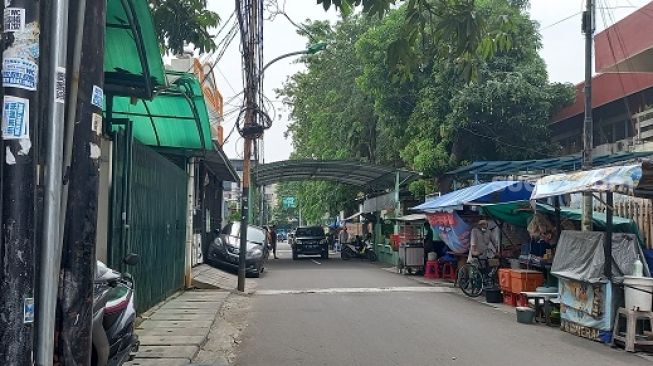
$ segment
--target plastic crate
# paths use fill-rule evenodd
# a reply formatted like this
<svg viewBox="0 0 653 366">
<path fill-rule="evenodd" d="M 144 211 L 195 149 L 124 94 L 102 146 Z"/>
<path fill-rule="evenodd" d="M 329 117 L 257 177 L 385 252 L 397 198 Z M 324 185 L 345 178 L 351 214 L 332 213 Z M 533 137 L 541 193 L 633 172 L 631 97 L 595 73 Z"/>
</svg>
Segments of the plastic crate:
<svg viewBox="0 0 653 366">
<path fill-rule="evenodd" d="M 511 270 L 508 268 L 502 268 L 498 270 L 499 284 L 501 290 L 506 291 L 511 291 Z"/>
<path fill-rule="evenodd" d="M 503 303 L 507 305 L 509 305 L 515 307 L 517 306 L 517 297 L 515 294 L 508 291 L 503 291 Z"/>
<path fill-rule="evenodd" d="M 544 282 L 544 278 L 543 273 L 537 271 L 527 270 L 516 270 L 512 269 L 510 273 L 511 273 L 511 282 L 510 291 L 514 293 L 529 292 L 535 291 L 538 287 L 542 286 Z"/>
</svg>

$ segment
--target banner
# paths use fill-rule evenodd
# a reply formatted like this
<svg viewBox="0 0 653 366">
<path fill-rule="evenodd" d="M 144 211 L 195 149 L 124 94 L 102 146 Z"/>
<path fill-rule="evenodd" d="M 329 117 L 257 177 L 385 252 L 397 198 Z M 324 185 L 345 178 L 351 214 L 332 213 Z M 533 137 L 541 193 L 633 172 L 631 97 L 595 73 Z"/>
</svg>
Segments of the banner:
<svg viewBox="0 0 653 366">
<path fill-rule="evenodd" d="M 441 212 L 437 213 L 426 214 L 429 223 L 440 238 L 453 252 L 459 254 L 466 253 L 469 249 L 470 234 L 471 232 L 472 226 L 463 221 L 457 213 L 453 212 Z"/>
</svg>

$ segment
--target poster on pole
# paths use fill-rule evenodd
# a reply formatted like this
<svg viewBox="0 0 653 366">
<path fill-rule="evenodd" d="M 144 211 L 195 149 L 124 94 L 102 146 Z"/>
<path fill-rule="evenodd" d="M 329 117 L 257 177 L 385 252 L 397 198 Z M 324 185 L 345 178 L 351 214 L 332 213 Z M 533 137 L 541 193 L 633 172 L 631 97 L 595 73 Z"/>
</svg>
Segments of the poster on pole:
<svg viewBox="0 0 653 366">
<path fill-rule="evenodd" d="M 35 63 L 26 59 L 7 57 L 3 60 L 3 70 L 2 68 L 3 84 L 4 87 L 17 88 L 33 91 L 37 90 L 38 74 L 38 65 Z"/>
<path fill-rule="evenodd" d="M 4 96 L 2 126 L 2 138 L 5 140 L 12 140 L 29 139 L 29 99 L 6 95 Z"/>
</svg>

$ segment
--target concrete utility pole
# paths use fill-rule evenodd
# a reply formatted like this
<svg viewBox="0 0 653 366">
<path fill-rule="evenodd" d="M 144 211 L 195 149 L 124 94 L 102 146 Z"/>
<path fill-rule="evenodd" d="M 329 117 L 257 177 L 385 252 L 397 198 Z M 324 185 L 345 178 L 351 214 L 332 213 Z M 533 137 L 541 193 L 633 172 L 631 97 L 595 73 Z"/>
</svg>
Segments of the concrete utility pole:
<svg viewBox="0 0 653 366">
<path fill-rule="evenodd" d="M 584 96 L 584 119 L 583 142 L 582 169 L 589 170 L 592 166 L 593 134 L 592 101 L 592 63 L 593 37 L 595 29 L 595 7 L 594 0 L 586 0 L 586 9 L 583 15 L 582 29 L 585 36 L 585 73 Z M 592 192 L 583 192 L 582 215 L 582 231 L 592 231 L 593 201 Z"/>
<path fill-rule="evenodd" d="M 35 299 L 35 268 L 37 263 L 35 250 L 36 154 L 40 125 L 40 111 L 37 94 L 42 90 L 39 69 L 47 63 L 47 56 L 42 63 L 38 55 L 43 52 L 40 41 L 40 1 L 28 0 L 3 1 L 4 18 L 3 55 L 3 115 L 0 145 L 0 215 L 1 219 L 0 252 L 0 298 L 0 360 L 3 365 L 12 366 L 33 365 Z"/>
<path fill-rule="evenodd" d="M 257 123 L 260 105 L 260 94 L 261 80 L 259 72 L 262 68 L 262 29 L 263 25 L 261 0 L 236 0 L 236 10 L 241 31 L 241 39 L 246 82 L 244 120 L 242 129 L 238 132 L 244 137 L 243 172 L 241 206 L 241 221 L 240 236 L 238 282 L 237 288 L 241 293 L 245 291 L 247 238 L 250 217 L 249 206 L 250 202 L 251 160 L 253 141 L 263 133 L 263 127 Z"/>
<path fill-rule="evenodd" d="M 63 365 L 90 365 L 91 356 L 93 303 L 93 286 L 95 273 L 97 217 L 100 159 L 100 142 L 103 125 L 102 121 L 104 33 L 95 31 L 98 24 L 104 24 L 106 17 L 106 1 L 71 0 L 70 20 L 73 31 L 69 33 L 72 52 L 68 115 L 66 119 L 66 135 L 64 153 L 64 188 L 62 194 L 61 228 L 64 240 L 62 244 L 61 279 L 58 302 L 60 311 L 56 328 L 59 335 L 55 350 L 58 362 Z"/>
</svg>

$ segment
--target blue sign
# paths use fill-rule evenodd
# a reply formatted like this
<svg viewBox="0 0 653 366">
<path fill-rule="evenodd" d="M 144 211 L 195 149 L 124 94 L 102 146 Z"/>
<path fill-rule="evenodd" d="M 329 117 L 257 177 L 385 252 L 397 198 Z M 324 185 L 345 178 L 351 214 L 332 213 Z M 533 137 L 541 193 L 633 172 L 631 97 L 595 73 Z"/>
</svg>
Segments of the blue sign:
<svg viewBox="0 0 653 366">
<path fill-rule="evenodd" d="M 103 108 L 103 97 L 104 99 L 103 89 L 98 86 L 94 85 L 93 88 L 91 100 L 91 104 L 99 108 Z"/>
<path fill-rule="evenodd" d="M 29 138 L 29 101 L 28 99 L 11 96 L 5 96 L 4 98 L 2 132 L 3 139 L 8 140 Z"/>
<path fill-rule="evenodd" d="M 35 307 L 34 302 L 34 298 L 25 298 L 24 301 L 24 323 L 34 323 Z"/>
</svg>

